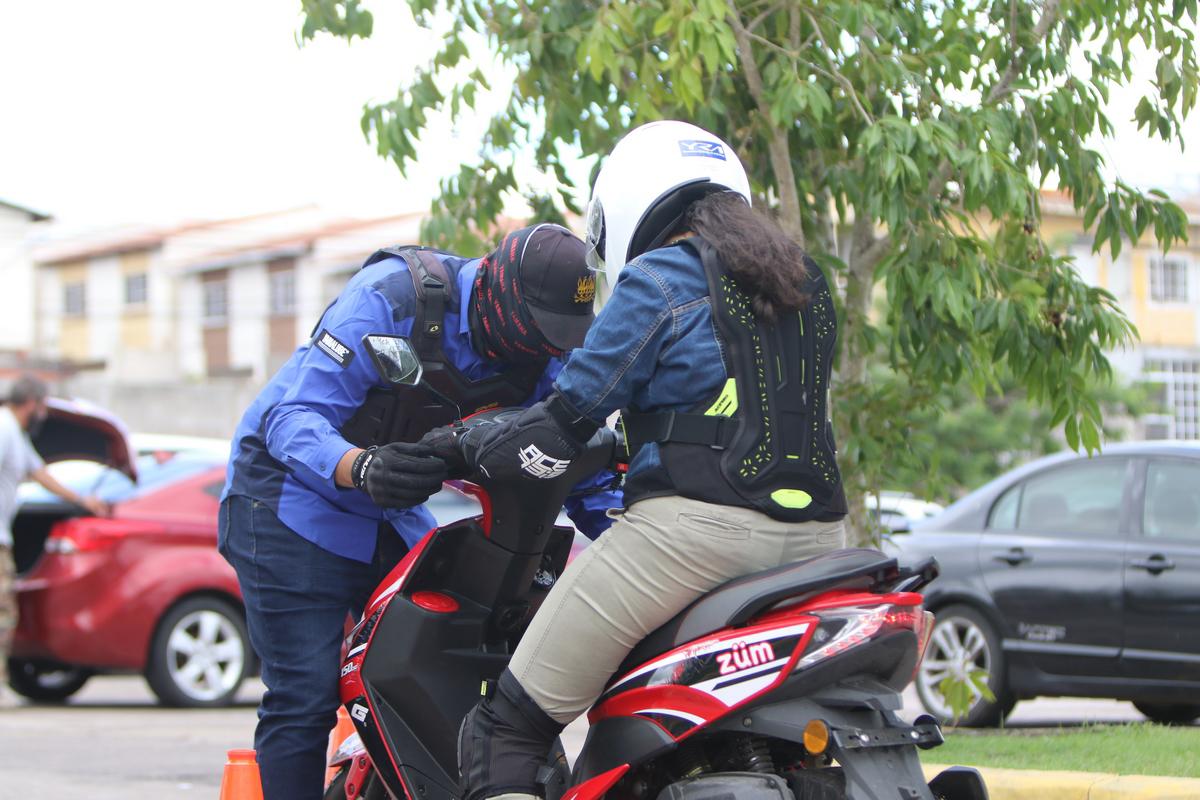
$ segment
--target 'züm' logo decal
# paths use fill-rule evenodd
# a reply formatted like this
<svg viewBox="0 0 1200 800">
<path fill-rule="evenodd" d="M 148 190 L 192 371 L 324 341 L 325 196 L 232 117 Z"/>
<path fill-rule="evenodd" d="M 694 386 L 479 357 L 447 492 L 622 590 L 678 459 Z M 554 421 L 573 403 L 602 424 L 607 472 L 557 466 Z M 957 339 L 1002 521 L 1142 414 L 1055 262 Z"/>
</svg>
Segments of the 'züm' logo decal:
<svg viewBox="0 0 1200 800">
<path fill-rule="evenodd" d="M 726 675 L 776 660 L 772 645 L 768 642 L 761 642 L 747 645 L 743 642 L 737 642 L 729 650 L 716 655 L 720 674 Z"/>
</svg>

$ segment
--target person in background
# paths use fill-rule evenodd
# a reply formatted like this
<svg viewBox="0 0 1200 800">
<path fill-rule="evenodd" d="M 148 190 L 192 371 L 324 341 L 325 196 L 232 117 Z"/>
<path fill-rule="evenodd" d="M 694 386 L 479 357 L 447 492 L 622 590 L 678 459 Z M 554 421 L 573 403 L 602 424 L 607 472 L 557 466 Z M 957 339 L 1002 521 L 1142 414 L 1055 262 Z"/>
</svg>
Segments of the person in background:
<svg viewBox="0 0 1200 800">
<path fill-rule="evenodd" d="M 16 380 L 11 388 L 7 404 L 0 409 L 0 708 L 15 706 L 19 702 L 8 690 L 7 660 L 18 611 L 15 589 L 15 565 L 12 552 L 12 522 L 17 512 L 17 488 L 23 481 L 31 479 L 63 499 L 81 507 L 96 516 L 108 516 L 109 506 L 98 498 L 81 496 L 55 479 L 47 470 L 30 439 L 30 435 L 36 432 L 48 415 L 46 401 L 48 393 L 46 384 L 35 376 L 25 375 Z"/>
<path fill-rule="evenodd" d="M 579 345 L 592 321 L 595 279 L 585 264 L 584 243 L 561 226 L 542 223 L 507 234 L 496 251 L 477 259 L 416 247 L 387 248 L 371 256 L 317 323 L 310 342 L 298 349 L 247 410 L 235 435 L 219 517 L 218 547 L 237 572 L 246 607 L 248 627 L 267 688 L 260 707 L 255 742 L 266 800 L 308 800 L 321 797 L 327 736 L 335 721 L 340 651 L 346 614 L 359 615 L 371 592 L 403 554 L 437 523 L 424 504 L 448 476 L 445 462 L 415 442 L 431 429 L 490 406 L 526 406 L 546 396 L 569 351 Z M 426 379 L 418 386 L 391 386 L 378 377 L 366 336 L 406 336 L 423 364 Z M 611 523 L 604 513 L 621 499 L 597 484 L 567 502 L 568 513 L 583 532 L 595 537 Z"/>
</svg>

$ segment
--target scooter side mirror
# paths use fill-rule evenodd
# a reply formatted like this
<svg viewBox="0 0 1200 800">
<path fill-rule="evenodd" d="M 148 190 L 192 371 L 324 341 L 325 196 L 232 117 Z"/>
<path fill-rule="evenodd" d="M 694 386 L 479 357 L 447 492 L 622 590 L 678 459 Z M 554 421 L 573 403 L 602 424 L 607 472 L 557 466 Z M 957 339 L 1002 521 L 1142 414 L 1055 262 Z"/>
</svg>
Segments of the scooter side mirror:
<svg viewBox="0 0 1200 800">
<path fill-rule="evenodd" d="M 362 340 L 380 377 L 386 382 L 394 385 L 415 386 L 421 381 L 423 370 L 421 362 L 411 343 L 407 337 L 381 334 L 367 334 Z"/>
</svg>

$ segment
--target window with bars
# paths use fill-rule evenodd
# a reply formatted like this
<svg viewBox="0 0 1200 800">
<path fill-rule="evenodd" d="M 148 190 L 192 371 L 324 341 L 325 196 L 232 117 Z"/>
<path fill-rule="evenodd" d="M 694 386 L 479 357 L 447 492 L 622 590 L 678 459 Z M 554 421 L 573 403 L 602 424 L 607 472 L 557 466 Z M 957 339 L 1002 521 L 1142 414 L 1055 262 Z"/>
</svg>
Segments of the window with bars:
<svg viewBox="0 0 1200 800">
<path fill-rule="evenodd" d="M 203 316 L 206 324 L 223 324 L 227 321 L 228 313 L 228 280 L 222 279 L 218 280 L 206 280 L 203 284 Z"/>
<path fill-rule="evenodd" d="M 85 282 L 72 282 L 63 285 L 63 312 L 65 316 L 82 317 L 86 312 L 86 297 Z"/>
<path fill-rule="evenodd" d="M 145 272 L 126 275 L 124 281 L 124 291 L 125 305 L 130 306 L 139 306 L 143 305 L 147 302 L 148 294 L 148 276 Z"/>
<path fill-rule="evenodd" d="M 1167 438 L 1178 439 L 1200 439 L 1200 356 L 1195 357 L 1147 359 L 1144 370 L 1148 379 L 1162 385 L 1166 414 L 1158 430 Z"/>
<path fill-rule="evenodd" d="M 295 314 L 296 298 L 295 271 L 290 268 L 285 268 L 269 272 L 269 307 L 271 316 L 289 316 Z"/>
<path fill-rule="evenodd" d="M 1189 297 L 1188 288 L 1188 265 L 1185 259 L 1174 257 L 1156 257 L 1149 260 L 1150 284 L 1150 294 L 1152 302 L 1171 303 L 1186 303 Z"/>
</svg>

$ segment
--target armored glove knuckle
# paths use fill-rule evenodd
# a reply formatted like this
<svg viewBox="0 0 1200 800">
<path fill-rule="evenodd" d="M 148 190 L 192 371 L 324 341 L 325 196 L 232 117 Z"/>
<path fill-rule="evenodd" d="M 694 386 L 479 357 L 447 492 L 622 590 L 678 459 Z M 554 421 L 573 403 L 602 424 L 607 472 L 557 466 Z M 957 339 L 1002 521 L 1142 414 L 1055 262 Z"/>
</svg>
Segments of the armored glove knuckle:
<svg viewBox="0 0 1200 800">
<path fill-rule="evenodd" d="M 480 436 L 477 447 L 477 462 L 482 470 L 493 477 L 544 480 L 557 478 L 565 473 L 582 448 L 582 444 L 562 425 L 557 417 L 549 411 L 547 403 L 539 403 L 528 409 L 510 423 L 496 426 Z"/>
<path fill-rule="evenodd" d="M 453 426 L 443 426 L 430 431 L 422 438 L 418 444 L 428 448 L 432 454 L 444 462 L 447 468 L 450 477 L 464 477 L 469 471 L 468 461 L 464 457 L 463 447 L 460 443 L 460 432 Z"/>
<path fill-rule="evenodd" d="M 441 483 L 446 476 L 446 465 L 427 448 L 417 444 L 395 443 L 366 451 L 357 458 L 352 469 L 352 477 L 356 486 L 364 490 L 378 506 L 394 508 L 406 508 L 421 504 L 440 489 Z"/>
</svg>

